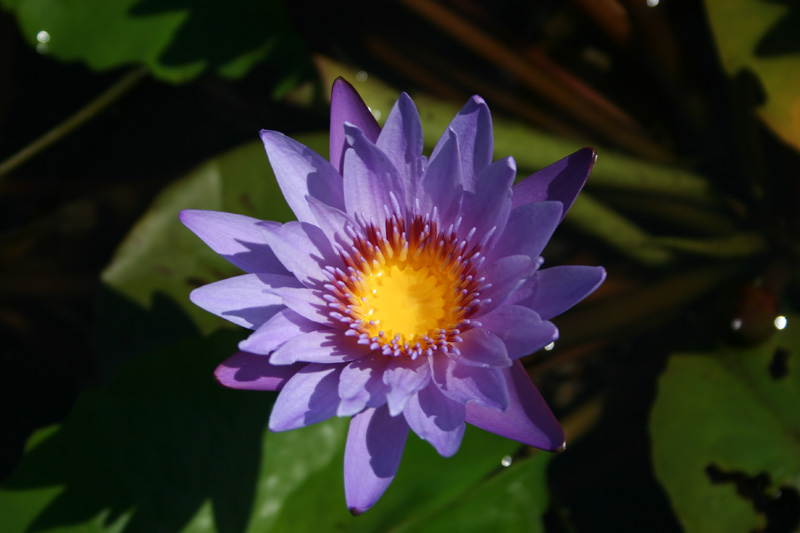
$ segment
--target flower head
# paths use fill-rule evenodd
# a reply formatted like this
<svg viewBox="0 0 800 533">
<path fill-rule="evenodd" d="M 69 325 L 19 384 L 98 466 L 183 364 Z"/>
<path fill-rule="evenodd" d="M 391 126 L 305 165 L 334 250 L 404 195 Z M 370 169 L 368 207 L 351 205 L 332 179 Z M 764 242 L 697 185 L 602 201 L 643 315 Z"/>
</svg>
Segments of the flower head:
<svg viewBox="0 0 800 533">
<path fill-rule="evenodd" d="M 228 213 L 191 210 L 181 212 L 181 220 L 210 247 L 247 273 L 193 290 L 191 300 L 204 309 L 254 331 L 216 371 L 218 382 L 233 389 L 280 390 L 268 424 L 273 432 L 311 425 L 334 416 L 352 417 L 345 450 L 344 475 L 347 505 L 356 515 L 374 505 L 397 473 L 409 428 L 445 456 L 452 456 L 460 446 L 466 423 L 548 451 L 563 448 L 564 434 L 518 359 L 556 340 L 559 332 L 549 320 L 590 294 L 606 278 L 602 267 L 566 266 L 542 269 L 541 252 L 585 182 L 595 160 L 594 150 L 583 149 L 515 184 L 516 162 L 510 157 L 493 162 L 492 118 L 484 101 L 475 95 L 457 114 L 427 160 L 423 154 L 422 126 L 414 103 L 405 93 L 397 100 L 382 130 L 352 86 L 340 78 L 333 86 L 329 161 L 277 131 L 260 132 L 279 185 L 297 220 L 283 225 Z"/>
</svg>

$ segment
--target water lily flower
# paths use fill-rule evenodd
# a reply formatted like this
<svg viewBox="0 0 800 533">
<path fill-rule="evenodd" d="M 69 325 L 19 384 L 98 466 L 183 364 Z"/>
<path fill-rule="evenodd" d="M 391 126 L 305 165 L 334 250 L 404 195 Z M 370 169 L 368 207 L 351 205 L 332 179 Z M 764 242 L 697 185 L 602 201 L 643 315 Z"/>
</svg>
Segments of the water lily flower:
<svg viewBox="0 0 800 533">
<path fill-rule="evenodd" d="M 382 496 L 397 472 L 409 430 L 430 443 L 443 456 L 453 456 L 460 446 L 466 423 L 548 451 L 564 447 L 564 433 L 519 360 L 558 339 L 558 330 L 549 320 L 577 303 L 601 284 L 606 275 L 603 267 L 565 266 L 542 269 L 541 252 L 583 186 L 597 156 L 587 147 L 514 184 L 517 168 L 511 156 L 493 162 L 492 119 L 485 101 L 473 96 L 451 122 L 428 159 L 423 154 L 422 124 L 412 99 L 403 92 L 381 128 L 352 86 L 340 78 L 332 89 L 329 162 L 305 146 L 276 131 L 263 130 L 260 135 L 281 190 L 298 220 L 284 224 L 221 212 L 186 210 L 179 215 L 183 223 L 219 254 L 247 273 L 194 289 L 190 300 L 207 311 L 254 331 L 217 370 L 214 375 L 223 386 L 239 389 L 279 391 L 268 424 L 273 432 L 309 426 L 335 416 L 351 418 L 345 449 L 344 481 L 347 506 L 355 515 L 368 509 Z"/>
</svg>

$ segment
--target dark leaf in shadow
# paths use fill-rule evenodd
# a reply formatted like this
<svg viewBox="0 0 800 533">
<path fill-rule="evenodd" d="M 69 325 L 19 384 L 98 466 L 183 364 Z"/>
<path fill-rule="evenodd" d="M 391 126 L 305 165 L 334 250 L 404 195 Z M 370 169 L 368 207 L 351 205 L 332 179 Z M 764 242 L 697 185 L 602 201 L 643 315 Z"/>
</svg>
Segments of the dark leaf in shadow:
<svg viewBox="0 0 800 533">
<path fill-rule="evenodd" d="M 126 531 L 177 531 L 186 526 L 206 501 L 211 503 L 217 532 L 237 532 L 245 529 L 253 502 L 262 454 L 262 436 L 275 395 L 270 393 L 252 394 L 220 388 L 213 381 L 213 370 L 235 344 L 237 337 L 230 332 L 219 332 L 209 337 L 189 339 L 162 351 L 143 356 L 125 366 L 116 379 L 107 386 L 83 393 L 69 417 L 55 432 L 34 438 L 38 441 L 0 493 L 0 509 L 7 513 L 17 491 L 63 486 L 29 522 L 29 532 L 79 525 L 105 513 L 104 526 L 127 519 Z"/>
</svg>

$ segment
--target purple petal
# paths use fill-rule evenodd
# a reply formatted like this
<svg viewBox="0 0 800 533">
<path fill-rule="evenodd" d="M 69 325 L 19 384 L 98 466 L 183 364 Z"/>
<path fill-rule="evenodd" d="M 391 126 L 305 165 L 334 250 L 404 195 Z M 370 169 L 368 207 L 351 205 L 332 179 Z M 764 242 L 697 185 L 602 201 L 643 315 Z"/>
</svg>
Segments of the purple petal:
<svg viewBox="0 0 800 533">
<path fill-rule="evenodd" d="M 554 451 L 564 448 L 564 434 L 562 429 L 520 362 L 515 360 L 513 367 L 502 371 L 509 390 L 510 400 L 508 409 L 501 413 L 489 408 L 474 403 L 466 405 L 466 422 L 483 429 L 537 448 Z"/>
<path fill-rule="evenodd" d="M 350 124 L 345 124 L 346 140 L 349 148 L 345 151 L 343 165 L 345 210 L 350 216 L 363 215 L 368 222 L 372 217 L 379 225 L 385 218 L 385 207 L 392 208 L 391 194 L 399 202 L 405 198 L 402 182 L 397 170 L 384 153 L 365 137 L 362 131 Z"/>
<path fill-rule="evenodd" d="M 562 219 L 566 214 L 584 185 L 595 163 L 597 156 L 593 148 L 584 148 L 567 157 L 529 176 L 515 185 L 512 201 L 513 208 L 534 202 L 549 201 L 560 201 L 563 205 Z"/>
<path fill-rule="evenodd" d="M 262 229 L 266 240 L 282 264 L 299 280 L 308 287 L 318 287 L 328 279 L 322 275 L 322 271 L 326 266 L 339 267 L 343 266 L 340 256 L 335 252 L 328 238 L 320 228 L 312 224 L 301 222 L 290 222 L 281 226 L 262 224 Z"/>
<path fill-rule="evenodd" d="M 353 515 L 359 515 L 375 504 L 392 482 L 397 472 L 408 435 L 408 425 L 403 416 L 391 417 L 387 408 L 383 406 L 376 409 L 367 409 L 352 418 L 350 425 L 345 448 L 344 467 L 344 481 L 347 506 Z"/>
<path fill-rule="evenodd" d="M 340 377 L 339 388 L 339 394 L 341 401 L 337 414 L 339 416 L 353 416 L 367 407 L 377 407 L 386 403 L 386 393 L 390 389 L 382 381 L 383 373 L 389 361 L 388 357 L 381 355 L 371 355 L 352 362 L 345 366 Z"/>
<path fill-rule="evenodd" d="M 506 384 L 501 369 L 493 368 L 482 368 L 460 364 L 452 361 L 446 357 L 434 356 L 432 378 L 442 393 L 451 399 L 464 404 L 474 401 L 482 405 L 501 411 L 508 407 L 509 398 Z"/>
<path fill-rule="evenodd" d="M 490 313 L 480 317 L 481 327 L 491 331 L 502 340 L 506 347 L 510 358 L 515 359 L 528 355 L 558 339 L 558 331 L 554 324 L 547 322 L 543 322 L 538 314 L 530 309 L 519 305 L 507 305 L 496 309 Z"/>
<path fill-rule="evenodd" d="M 342 365 L 327 365 L 311 364 L 305 366 L 291 377 L 284 385 L 272 409 L 269 422 L 269 430 L 276 432 L 290 430 L 314 424 L 335 416 L 339 401 L 337 392 L 339 377 Z"/>
<path fill-rule="evenodd" d="M 442 456 L 449 457 L 453 455 L 458 451 L 465 429 L 465 405 L 452 400 L 443 395 L 435 385 L 431 385 L 420 391 L 410 399 L 403 412 L 406 420 L 411 429 L 421 438 L 431 443 Z"/>
<path fill-rule="evenodd" d="M 454 221 L 457 217 L 461 208 L 463 192 L 461 162 L 458 140 L 454 131 L 450 129 L 443 135 L 439 152 L 433 155 L 421 180 L 417 192 L 421 214 L 431 213 L 436 206 L 441 221 Z"/>
<path fill-rule="evenodd" d="M 428 384 L 430 380 L 430 368 L 426 357 L 420 357 L 415 360 L 411 360 L 407 358 L 391 358 L 383 374 L 383 382 L 390 388 L 386 395 L 388 407 L 391 415 L 396 416 L 401 413 L 409 398 Z"/>
<path fill-rule="evenodd" d="M 463 173 L 463 185 L 464 189 L 471 192 L 475 191 L 476 178 L 481 171 L 491 163 L 493 155 L 493 144 L 492 121 L 488 107 L 483 99 L 477 95 L 472 97 L 451 122 L 449 126 L 457 135 L 460 148 L 461 166 Z M 431 159 L 436 156 L 443 147 L 442 145 L 445 140 L 443 136 L 439 141 L 432 154 Z"/>
<path fill-rule="evenodd" d="M 348 241 L 345 231 L 345 227 L 353 225 L 354 221 L 343 211 L 327 205 L 312 197 L 307 197 L 309 206 L 317 221 L 317 225 L 325 234 L 330 242 L 339 242 L 343 243 Z"/>
<path fill-rule="evenodd" d="M 288 340 L 305 333 L 317 330 L 321 327 L 318 323 L 307 320 L 290 309 L 285 308 L 273 316 L 246 339 L 239 343 L 239 349 L 261 355 L 268 355 Z"/>
<path fill-rule="evenodd" d="M 304 318 L 319 324 L 331 326 L 340 324 L 330 317 L 330 308 L 324 299 L 321 291 L 309 289 L 304 287 L 290 286 L 278 287 L 280 286 L 274 286 L 268 289 L 268 291 L 280 297 L 283 304 L 290 309 Z M 301 285 L 298 281 L 297 285 Z"/>
<path fill-rule="evenodd" d="M 503 233 L 511 210 L 512 185 L 516 174 L 516 164 L 513 158 L 508 157 L 497 161 L 484 169 L 478 176 L 476 186 L 476 193 L 464 193 L 464 204 L 462 210 L 462 219 L 461 231 L 468 232 L 475 226 L 483 235 L 494 228 L 492 240 L 496 241 Z"/>
<path fill-rule="evenodd" d="M 358 344 L 354 338 L 344 336 L 342 331 L 337 329 L 322 329 L 303 334 L 295 337 L 282 344 L 270 357 L 270 362 L 277 365 L 286 365 L 299 362 L 330 364 L 351 361 L 364 357 L 371 352 L 368 346 Z"/>
<path fill-rule="evenodd" d="M 512 210 L 502 236 L 497 240 L 497 244 L 486 255 L 491 259 L 500 258 L 512 255 L 523 254 L 533 257 L 539 257 L 562 218 L 562 205 L 558 202 L 537 202 L 519 207 Z"/>
<path fill-rule="evenodd" d="M 423 148 L 423 136 L 422 127 L 416 106 L 406 93 L 402 93 L 394 105 L 388 116 L 376 143 L 377 147 L 383 151 L 397 170 L 402 181 L 405 194 L 405 198 L 398 198 L 408 210 L 413 208 L 418 184 L 420 160 Z"/>
<path fill-rule="evenodd" d="M 534 309 L 545 321 L 562 313 L 590 294 L 600 286 L 605 279 L 607 273 L 603 267 L 570 265 L 550 268 L 538 271 L 535 275 L 518 289 L 519 297 L 515 296 L 516 303 Z"/>
<path fill-rule="evenodd" d="M 340 209 L 344 208 L 343 186 L 341 176 L 326 160 L 309 148 L 278 132 L 266 130 L 261 130 L 261 137 L 275 175 L 284 197 L 299 221 L 314 223 L 315 219 L 308 206 L 305 196 L 311 196 L 327 204 Z"/>
<path fill-rule="evenodd" d="M 538 268 L 539 262 L 526 255 L 512 255 L 495 261 L 484 268 L 483 273 L 492 286 L 481 293 L 482 304 L 476 316 L 480 316 L 488 313 L 502 304 L 512 292 L 519 288 L 526 279 Z"/>
<path fill-rule="evenodd" d="M 294 277 L 270 274 L 247 274 L 222 280 L 197 288 L 191 292 L 190 299 L 194 304 L 214 314 L 241 326 L 251 329 L 257 329 L 275 314 L 285 308 L 282 299 L 268 291 L 271 283 L 290 284 L 298 284 Z"/>
<path fill-rule="evenodd" d="M 333 167 L 341 174 L 343 159 L 342 155 L 345 149 L 345 140 L 344 125 L 346 121 L 360 128 L 371 142 L 375 142 L 378 138 L 381 129 L 371 112 L 353 86 L 343 78 L 339 77 L 333 83 L 331 98 L 330 134 L 330 160 Z"/>
<path fill-rule="evenodd" d="M 239 351 L 219 365 L 214 372 L 215 377 L 219 384 L 229 388 L 247 390 L 274 391 L 281 390 L 286 382 L 296 373 L 306 365 L 298 364 L 286 366 L 277 366 L 270 364 L 266 356 Z"/>
<path fill-rule="evenodd" d="M 511 366 L 512 362 L 507 352 L 506 346 L 501 338 L 485 327 L 471 329 L 461 334 L 462 342 L 458 343 L 460 354 L 456 360 L 460 363 L 468 365 L 486 368 L 491 367 L 506 367 Z M 483 316 L 479 321 L 483 324 Z"/>
<path fill-rule="evenodd" d="M 258 226 L 260 220 L 242 215 L 220 212 L 188 209 L 180 212 L 180 221 L 192 231 L 219 255 L 246 272 L 261 272 L 279 274 L 289 274 L 267 244 Z"/>
</svg>

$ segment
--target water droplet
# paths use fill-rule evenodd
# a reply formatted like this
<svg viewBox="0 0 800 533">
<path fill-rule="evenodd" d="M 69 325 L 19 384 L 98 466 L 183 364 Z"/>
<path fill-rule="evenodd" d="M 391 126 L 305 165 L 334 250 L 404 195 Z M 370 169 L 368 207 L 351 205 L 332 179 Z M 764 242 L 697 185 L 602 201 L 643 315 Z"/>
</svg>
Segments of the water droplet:
<svg viewBox="0 0 800 533">
<path fill-rule="evenodd" d="M 649 7 L 654 7 L 660 4 L 660 0 L 647 0 L 646 2 Z"/>
<path fill-rule="evenodd" d="M 775 328 L 779 330 L 783 330 L 787 325 L 787 318 L 784 316 L 777 316 L 774 320 L 774 324 Z"/>
<path fill-rule="evenodd" d="M 553 350 L 555 346 L 555 342 L 552 342 L 544 346 L 544 350 L 549 351 Z"/>
<path fill-rule="evenodd" d="M 508 455 L 505 455 L 501 460 L 501 465 L 504 467 L 509 467 L 512 463 L 512 457 Z"/>
<path fill-rule="evenodd" d="M 356 73 L 356 77 L 357 81 L 361 82 L 365 82 L 368 78 L 368 76 L 367 72 L 362 70 L 363 71 L 359 71 Z"/>
<path fill-rule="evenodd" d="M 742 319 L 738 318 L 734 318 L 736 319 L 733 319 L 730 325 L 731 329 L 735 331 L 736 331 L 740 330 L 743 324 L 743 323 Z"/>
<path fill-rule="evenodd" d="M 376 120 L 380 120 L 381 116 L 382 115 L 380 110 L 369 108 L 370 111 Z"/>
<path fill-rule="evenodd" d="M 37 33 L 37 41 L 40 43 L 45 43 L 49 42 L 50 38 L 50 36 L 48 32 L 43 30 Z"/>
<path fill-rule="evenodd" d="M 49 50 L 49 46 L 45 43 L 41 43 L 41 42 L 36 44 L 36 51 L 41 54 L 46 54 Z"/>
</svg>

